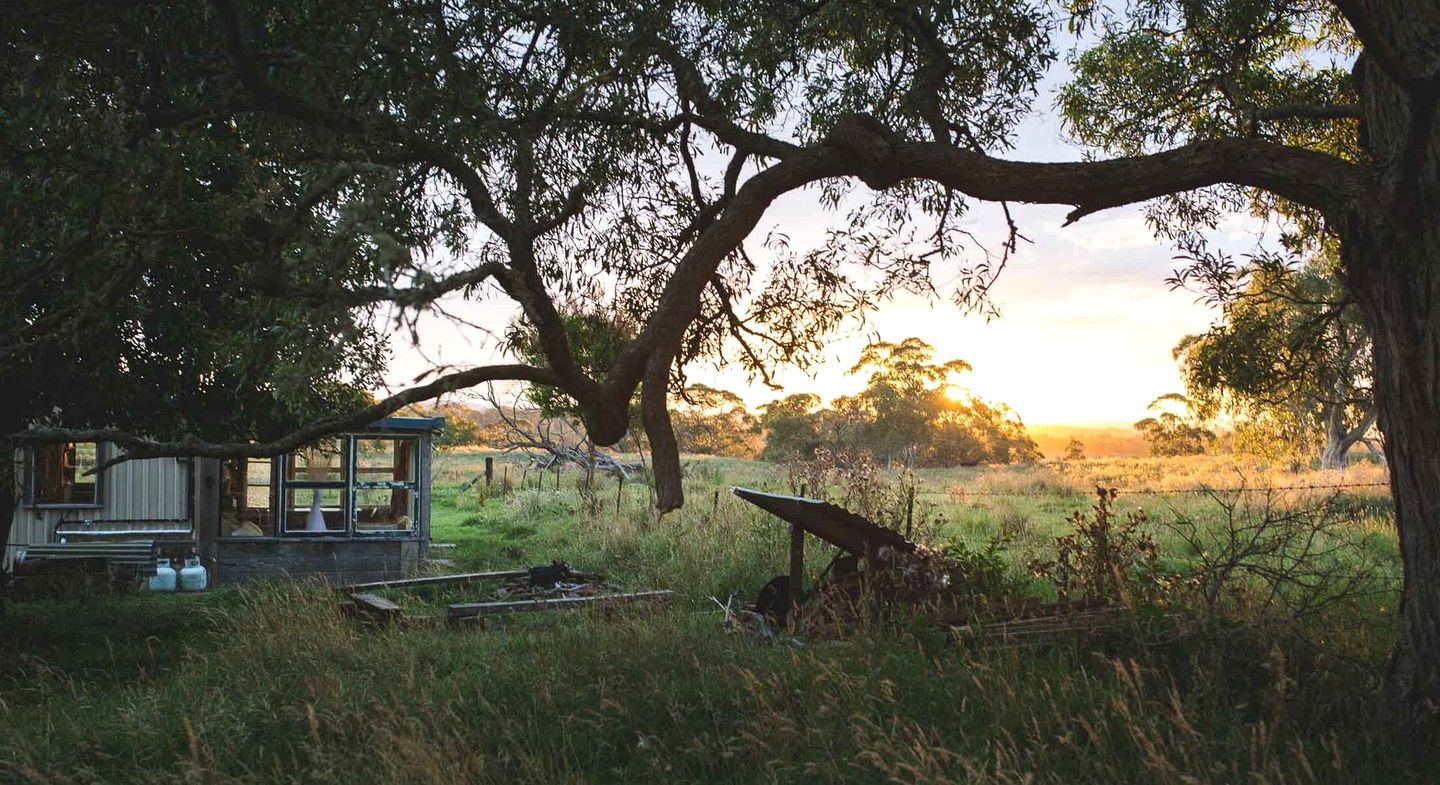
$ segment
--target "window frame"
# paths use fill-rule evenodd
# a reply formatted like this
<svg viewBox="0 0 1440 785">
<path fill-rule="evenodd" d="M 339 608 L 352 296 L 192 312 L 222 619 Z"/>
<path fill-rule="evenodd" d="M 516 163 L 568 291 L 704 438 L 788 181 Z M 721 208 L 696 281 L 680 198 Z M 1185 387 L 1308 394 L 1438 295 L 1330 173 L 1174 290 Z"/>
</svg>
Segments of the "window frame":
<svg viewBox="0 0 1440 785">
<path fill-rule="evenodd" d="M 276 496 L 278 516 L 276 536 L 284 538 L 312 538 L 335 537 L 348 538 L 352 536 L 352 519 L 350 492 L 354 477 L 353 448 L 353 436 L 349 434 L 337 434 L 323 438 L 339 442 L 339 451 L 344 461 L 339 480 L 307 480 L 290 478 L 291 462 L 298 449 L 278 455 L 274 458 L 277 473 Z M 303 527 L 296 529 L 290 529 L 291 506 L 289 502 L 291 491 L 316 490 L 339 490 L 341 527 L 318 531 L 311 531 Z"/>
<path fill-rule="evenodd" d="M 279 496 L 280 478 L 276 473 L 279 466 L 277 455 L 266 459 L 269 465 L 269 482 L 263 486 L 249 483 L 248 465 L 245 473 L 246 481 L 239 489 L 240 497 L 248 503 L 248 488 L 267 487 L 268 512 L 271 518 L 272 533 L 255 536 L 238 536 L 221 531 L 216 535 L 219 540 L 243 542 L 277 538 L 280 534 L 280 500 Z M 219 459 L 219 469 L 222 474 L 227 471 L 227 464 L 234 462 L 258 463 L 260 459 L 253 457 Z M 223 493 L 220 500 L 222 517 L 224 512 L 225 497 Z"/>
<path fill-rule="evenodd" d="M 348 536 L 360 539 L 410 539 L 419 538 L 419 525 L 421 498 L 419 474 L 421 470 L 420 451 L 423 443 L 418 435 L 382 432 L 349 434 L 350 444 L 349 453 L 350 481 L 347 495 L 349 506 Z M 408 490 L 411 495 L 408 515 L 411 519 L 411 529 L 386 529 L 362 531 L 358 528 L 359 511 L 356 500 L 361 490 Z M 365 440 L 387 440 L 397 442 L 405 442 L 410 445 L 409 470 L 410 480 L 360 481 L 358 445 Z"/>
<path fill-rule="evenodd" d="M 36 451 L 42 446 L 32 445 L 25 449 L 25 463 L 23 507 L 32 509 L 83 510 L 100 509 L 104 508 L 105 470 L 98 470 L 94 475 L 94 496 L 91 502 L 52 502 L 36 501 L 38 464 Z M 57 443 L 63 445 L 95 444 L 96 452 L 96 467 L 103 466 L 109 457 L 108 444 L 103 441 L 69 441 Z"/>
<path fill-rule="evenodd" d="M 288 478 L 291 452 L 272 457 L 273 486 L 272 495 L 276 519 L 276 533 L 267 538 L 368 540 L 375 539 L 422 539 L 420 520 L 422 506 L 420 473 L 422 469 L 421 452 L 426 442 L 418 434 L 377 431 L 339 434 L 329 437 L 343 442 L 341 450 L 345 460 L 343 479 L 318 481 Z M 358 530 L 357 491 L 405 488 L 411 492 L 410 513 L 412 524 L 410 529 Z M 359 481 L 357 448 L 360 442 L 369 439 L 380 439 L 406 441 L 411 445 L 410 480 Z M 345 526 L 321 531 L 307 531 L 301 518 L 301 528 L 292 529 L 288 491 L 318 489 L 325 490 L 339 490 L 341 494 L 341 515 Z M 241 539 L 253 541 L 261 538 L 250 537 Z"/>
</svg>

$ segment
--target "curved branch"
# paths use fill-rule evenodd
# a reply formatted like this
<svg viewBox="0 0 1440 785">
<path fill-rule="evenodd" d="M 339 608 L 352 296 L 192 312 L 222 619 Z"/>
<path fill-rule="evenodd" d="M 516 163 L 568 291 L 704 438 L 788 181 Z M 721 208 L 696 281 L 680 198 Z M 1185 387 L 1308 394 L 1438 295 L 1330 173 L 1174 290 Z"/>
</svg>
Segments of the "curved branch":
<svg viewBox="0 0 1440 785">
<path fill-rule="evenodd" d="M 646 325 L 617 361 L 606 384 L 606 395 L 627 398 L 643 378 L 642 401 L 646 430 L 652 441 L 660 509 L 674 509 L 683 499 L 678 483 L 678 456 L 663 399 L 669 370 L 687 327 L 699 312 L 701 294 L 722 261 L 740 245 L 776 197 L 827 177 L 856 176 L 878 190 L 912 178 L 930 179 L 966 195 L 989 201 L 1067 204 L 1076 206 L 1067 216 L 1067 225 L 1092 212 L 1222 183 L 1260 188 L 1331 215 L 1363 202 L 1372 191 L 1370 180 L 1359 167 L 1323 153 L 1250 139 L 1204 141 L 1146 156 L 1074 163 L 1037 163 L 1006 161 L 938 142 L 903 142 L 872 118 L 858 115 L 841 120 L 824 142 L 787 157 L 747 181 L 720 216 L 703 231 L 679 262 Z M 675 473 L 661 468 L 674 462 Z"/>
<path fill-rule="evenodd" d="M 16 440 L 30 443 L 72 441 L 110 442 L 125 449 L 125 454 L 102 465 L 96 471 L 127 460 L 176 456 L 222 458 L 259 457 L 279 454 L 299 448 L 327 435 L 368 426 L 408 405 L 490 381 L 511 380 L 554 385 L 558 381 L 548 368 L 520 365 L 496 365 L 447 374 L 427 384 L 410 388 L 369 406 L 345 414 L 318 419 L 278 439 L 268 442 L 211 443 L 193 437 L 167 442 L 151 440 L 121 429 L 68 429 L 32 428 L 10 435 Z"/>
<path fill-rule="evenodd" d="M 1075 209 L 1067 215 L 1066 225 L 1092 213 L 1172 194 L 1225 183 L 1261 189 L 1331 215 L 1364 201 L 1373 191 L 1364 169 L 1324 153 L 1252 139 L 1223 139 L 1198 142 L 1162 152 L 1142 156 L 1073 163 L 1036 163 L 1007 161 L 946 145 L 920 142 L 897 145 L 891 159 L 879 161 L 870 173 L 882 185 L 910 178 L 928 178 L 970 196 L 984 200 L 1075 205 Z"/>
<path fill-rule="evenodd" d="M 303 300 L 348 306 L 359 306 L 382 302 L 391 302 L 403 307 L 425 306 L 453 292 L 474 287 L 491 279 L 504 282 L 510 269 L 502 262 L 486 262 L 469 269 L 423 283 L 404 287 L 378 285 L 341 289 L 330 286 L 289 287 L 279 294 Z"/>
<path fill-rule="evenodd" d="M 858 115 L 840 121 L 825 142 L 808 148 L 749 179 L 722 215 L 702 233 L 679 262 L 647 324 L 612 372 L 611 382 L 633 390 L 648 356 L 663 344 L 675 344 L 698 310 L 701 292 L 724 258 L 738 247 L 776 197 L 827 177 L 856 176 L 878 190 L 912 178 L 930 179 L 966 195 L 988 201 L 1040 203 L 1074 205 L 1066 224 L 1098 211 L 1222 183 L 1259 188 L 1333 215 L 1370 197 L 1372 183 L 1360 167 L 1319 152 L 1252 139 L 1208 140 L 1145 156 L 1070 163 L 1012 162 L 942 143 L 897 141 L 892 133 L 868 116 Z"/>
</svg>

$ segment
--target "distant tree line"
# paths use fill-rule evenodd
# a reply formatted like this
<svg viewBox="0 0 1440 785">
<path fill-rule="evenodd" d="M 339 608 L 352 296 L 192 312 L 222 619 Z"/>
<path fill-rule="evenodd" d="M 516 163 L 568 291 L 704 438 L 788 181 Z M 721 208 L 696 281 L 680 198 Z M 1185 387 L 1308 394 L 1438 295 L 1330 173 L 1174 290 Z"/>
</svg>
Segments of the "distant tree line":
<svg viewBox="0 0 1440 785">
<path fill-rule="evenodd" d="M 763 407 L 759 423 L 766 433 L 762 457 L 773 462 L 811 456 L 819 448 L 856 454 L 867 453 L 881 461 L 926 467 L 1018 462 L 1037 459 L 1040 453 L 1017 415 L 1003 404 L 989 403 L 953 386 L 950 378 L 971 368 L 962 360 L 934 363 L 934 348 L 913 336 L 898 343 L 876 342 L 866 347 L 850 373 L 870 372 L 866 388 L 854 395 L 837 398 L 824 408 L 818 396 L 808 393 L 791 394 Z"/>
<path fill-rule="evenodd" d="M 1345 296 L 1335 250 L 1314 237 L 1291 239 L 1289 252 L 1256 254 L 1240 260 L 1219 252 L 1198 252 L 1189 267 L 1171 280 L 1173 286 L 1194 289 L 1219 310 L 1219 317 L 1205 333 L 1185 336 L 1173 350 L 1185 387 L 1185 394 L 1170 393 L 1150 405 L 1155 414 L 1134 424 L 1149 442 L 1154 455 L 1184 455 L 1211 451 L 1223 442 L 1235 451 L 1271 459 L 1311 456 L 1327 469 L 1344 468 L 1354 447 L 1361 444 L 1377 452 L 1374 428 L 1378 414 L 1372 390 L 1371 340 L 1352 301 Z M 1209 425 L 1224 417 L 1228 437 L 1221 441 Z"/>
</svg>

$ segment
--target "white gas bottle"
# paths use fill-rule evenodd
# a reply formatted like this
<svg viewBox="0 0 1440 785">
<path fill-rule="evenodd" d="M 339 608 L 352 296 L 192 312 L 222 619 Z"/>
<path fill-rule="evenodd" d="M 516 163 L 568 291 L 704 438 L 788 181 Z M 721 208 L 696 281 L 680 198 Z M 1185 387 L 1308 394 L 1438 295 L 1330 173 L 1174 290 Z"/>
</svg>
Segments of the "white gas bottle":
<svg viewBox="0 0 1440 785">
<path fill-rule="evenodd" d="M 179 571 L 179 587 L 181 591 L 201 591 L 206 589 L 208 584 L 208 575 L 198 556 L 191 556 L 186 558 L 183 568 Z"/>
<path fill-rule="evenodd" d="M 153 592 L 175 592 L 177 587 L 177 572 L 169 559 L 162 558 L 157 560 L 157 567 L 156 574 L 149 579 L 149 589 Z"/>
</svg>

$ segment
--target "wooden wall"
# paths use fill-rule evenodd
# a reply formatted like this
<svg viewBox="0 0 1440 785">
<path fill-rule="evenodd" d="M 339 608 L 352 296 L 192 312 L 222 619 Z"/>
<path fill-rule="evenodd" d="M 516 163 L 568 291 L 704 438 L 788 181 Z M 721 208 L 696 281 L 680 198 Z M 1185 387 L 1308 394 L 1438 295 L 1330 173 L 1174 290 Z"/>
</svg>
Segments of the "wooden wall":
<svg viewBox="0 0 1440 785">
<path fill-rule="evenodd" d="M 211 579 L 218 583 L 238 583 L 261 578 L 294 577 L 318 577 L 334 583 L 360 582 L 405 577 L 419 570 L 421 541 L 414 539 L 379 539 L 316 537 L 269 538 L 221 539 L 214 543 L 214 567 Z"/>
</svg>

